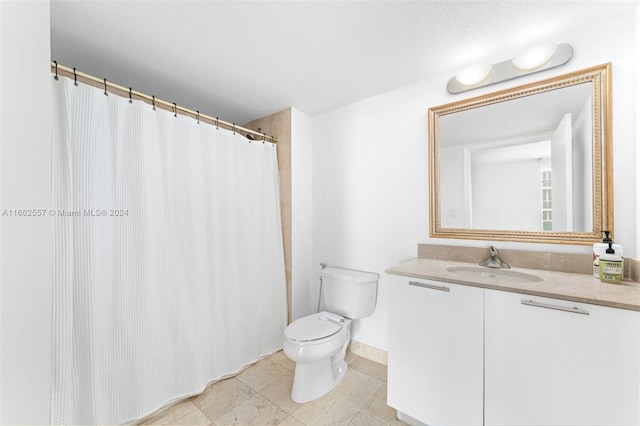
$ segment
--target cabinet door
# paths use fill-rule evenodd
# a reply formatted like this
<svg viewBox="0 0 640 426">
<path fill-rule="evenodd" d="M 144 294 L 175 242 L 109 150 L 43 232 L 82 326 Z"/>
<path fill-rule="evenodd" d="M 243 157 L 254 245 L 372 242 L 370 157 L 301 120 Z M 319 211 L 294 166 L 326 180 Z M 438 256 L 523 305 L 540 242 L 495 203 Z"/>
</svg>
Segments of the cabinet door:
<svg viewBox="0 0 640 426">
<path fill-rule="evenodd" d="M 393 276 L 389 289 L 388 404 L 406 414 L 424 423 L 436 425 L 482 425 L 483 405 L 483 289 L 452 284 Z"/>
<path fill-rule="evenodd" d="M 504 292 L 485 290 L 485 425 L 623 425 L 640 423 L 640 394 L 638 390 L 640 383 L 640 313 L 598 306 Z"/>
</svg>

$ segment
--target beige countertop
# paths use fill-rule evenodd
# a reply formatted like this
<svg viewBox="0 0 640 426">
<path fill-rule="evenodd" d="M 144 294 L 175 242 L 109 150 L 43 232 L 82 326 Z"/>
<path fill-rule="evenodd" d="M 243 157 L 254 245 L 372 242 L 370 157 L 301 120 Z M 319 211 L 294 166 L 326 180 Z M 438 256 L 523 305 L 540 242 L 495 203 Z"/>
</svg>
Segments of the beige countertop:
<svg viewBox="0 0 640 426">
<path fill-rule="evenodd" d="M 418 258 L 403 263 L 388 269 L 384 272 L 391 274 L 471 286 L 538 296 L 631 310 L 640 311 L 640 283 L 625 280 L 620 284 L 612 284 L 604 283 L 591 275 L 519 268 L 513 268 L 512 271 L 535 275 L 542 278 L 542 282 L 500 282 L 488 277 L 477 278 L 465 276 L 446 270 L 450 267 L 461 266 L 479 266 L 476 264 L 443 260 L 436 260 L 424 258 Z"/>
</svg>

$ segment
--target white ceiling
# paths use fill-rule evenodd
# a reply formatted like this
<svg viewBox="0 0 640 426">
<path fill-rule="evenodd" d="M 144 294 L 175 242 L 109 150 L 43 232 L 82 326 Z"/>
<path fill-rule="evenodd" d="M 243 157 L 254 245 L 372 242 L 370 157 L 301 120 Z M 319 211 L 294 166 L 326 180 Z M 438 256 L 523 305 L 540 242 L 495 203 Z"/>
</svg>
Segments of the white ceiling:
<svg viewBox="0 0 640 426">
<path fill-rule="evenodd" d="M 543 41 L 567 42 L 556 38 L 572 29 L 593 27 L 596 32 L 598 21 L 636 12 L 639 0 L 563 1 L 518 0 L 430 1 L 85 1 L 51 0 L 51 29 L 52 59 L 62 64 L 183 106 L 229 121 L 243 123 L 292 106 L 312 116 L 377 94 L 445 73 L 454 74 L 464 66 L 482 60 L 500 62 L 512 56 L 524 47 Z"/>
</svg>

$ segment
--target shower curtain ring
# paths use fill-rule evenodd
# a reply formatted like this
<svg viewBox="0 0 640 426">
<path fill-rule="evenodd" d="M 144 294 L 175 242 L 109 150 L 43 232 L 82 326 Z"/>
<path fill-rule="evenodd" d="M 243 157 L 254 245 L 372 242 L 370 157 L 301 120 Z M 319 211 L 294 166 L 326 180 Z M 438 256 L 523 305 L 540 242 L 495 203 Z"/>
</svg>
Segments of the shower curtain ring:
<svg viewBox="0 0 640 426">
<path fill-rule="evenodd" d="M 235 135 L 236 126 L 235 123 L 231 123 L 233 124 L 233 134 Z"/>
<path fill-rule="evenodd" d="M 73 70 L 74 78 L 74 86 L 77 86 L 78 85 L 77 82 L 76 68 L 74 66 Z"/>
<path fill-rule="evenodd" d="M 174 117 L 177 117 L 177 106 L 175 102 L 172 104 L 174 105 L 173 109 L 174 115 Z"/>
<path fill-rule="evenodd" d="M 59 80 L 58 73 L 58 65 L 57 61 L 53 61 L 55 65 L 55 74 L 54 78 L 55 80 Z"/>
<path fill-rule="evenodd" d="M 155 99 L 155 95 L 153 95 L 152 98 L 152 104 L 154 112 L 156 110 Z"/>
<path fill-rule="evenodd" d="M 200 124 L 200 115 L 199 111 L 196 111 L 197 115 L 196 113 L 197 120 L 197 124 Z"/>
<path fill-rule="evenodd" d="M 216 130 L 220 129 L 219 128 L 219 119 L 217 116 L 215 120 L 216 126 Z"/>
<path fill-rule="evenodd" d="M 132 101 L 132 89 L 130 86 L 129 91 L 129 102 L 131 105 Z"/>
<path fill-rule="evenodd" d="M 104 78 L 104 95 L 107 96 L 108 96 L 107 89 L 107 80 L 108 79 Z"/>
</svg>

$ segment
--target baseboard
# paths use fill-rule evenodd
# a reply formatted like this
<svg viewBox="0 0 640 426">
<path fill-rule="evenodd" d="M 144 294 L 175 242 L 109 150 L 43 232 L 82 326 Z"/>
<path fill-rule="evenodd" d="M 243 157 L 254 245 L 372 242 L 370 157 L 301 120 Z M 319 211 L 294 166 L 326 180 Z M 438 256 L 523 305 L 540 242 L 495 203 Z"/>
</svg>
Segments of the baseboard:
<svg viewBox="0 0 640 426">
<path fill-rule="evenodd" d="M 355 341 L 352 340 L 349 346 L 349 351 L 355 355 L 359 356 L 384 365 L 388 365 L 387 356 L 387 352 L 383 350 Z"/>
</svg>

